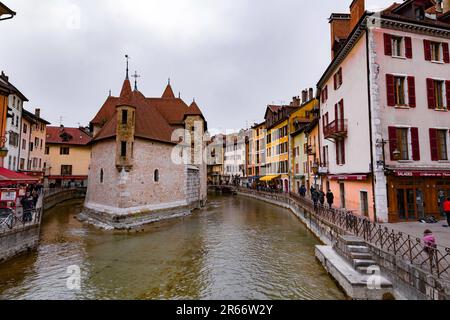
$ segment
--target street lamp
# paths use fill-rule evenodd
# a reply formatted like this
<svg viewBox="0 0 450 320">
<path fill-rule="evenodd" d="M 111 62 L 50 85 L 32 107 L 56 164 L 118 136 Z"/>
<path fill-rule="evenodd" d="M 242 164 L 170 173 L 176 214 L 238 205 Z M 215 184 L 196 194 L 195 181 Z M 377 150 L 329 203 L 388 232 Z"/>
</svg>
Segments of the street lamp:
<svg viewBox="0 0 450 320">
<path fill-rule="evenodd" d="M 386 140 L 382 139 L 377 141 L 377 145 L 382 147 L 382 155 L 383 159 L 382 161 L 377 163 L 378 165 L 382 165 L 384 171 L 387 171 L 386 165 L 386 161 L 385 146 L 387 144 L 393 142 L 393 140 Z M 401 157 L 401 153 L 399 149 L 397 147 L 393 152 L 394 159 L 392 160 L 398 161 L 400 158 Z"/>
<path fill-rule="evenodd" d="M 317 162 L 315 162 L 312 167 L 312 170 L 314 174 L 314 184 L 317 188 L 317 183 L 319 171 L 319 163 Z"/>
</svg>

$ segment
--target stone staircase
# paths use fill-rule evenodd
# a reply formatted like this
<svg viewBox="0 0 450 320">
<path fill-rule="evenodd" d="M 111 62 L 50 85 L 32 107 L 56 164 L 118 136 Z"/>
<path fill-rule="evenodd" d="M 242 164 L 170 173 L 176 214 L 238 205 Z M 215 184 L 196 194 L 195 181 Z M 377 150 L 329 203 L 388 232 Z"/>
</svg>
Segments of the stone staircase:
<svg viewBox="0 0 450 320">
<path fill-rule="evenodd" d="M 376 261 L 374 261 L 371 253 L 364 240 L 356 237 L 348 236 L 341 237 L 343 249 L 340 250 L 344 255 L 352 264 L 355 269 L 364 274 L 368 274 L 370 267 L 377 265 Z"/>
</svg>

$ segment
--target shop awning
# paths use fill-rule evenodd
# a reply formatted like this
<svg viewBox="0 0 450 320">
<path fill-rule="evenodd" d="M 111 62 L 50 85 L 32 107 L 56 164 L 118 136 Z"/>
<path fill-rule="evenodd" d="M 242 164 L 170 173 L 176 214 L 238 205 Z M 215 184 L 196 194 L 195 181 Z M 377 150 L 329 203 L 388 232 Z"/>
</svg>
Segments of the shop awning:
<svg viewBox="0 0 450 320">
<path fill-rule="evenodd" d="M 282 176 L 279 175 L 268 175 L 270 176 L 265 176 L 260 179 L 260 181 L 271 181 L 280 177 Z"/>
<path fill-rule="evenodd" d="M 4 168 L 0 168 L 0 185 L 3 186 L 14 184 L 28 184 L 35 183 L 39 182 L 39 179 L 34 177 L 12 171 Z"/>
</svg>

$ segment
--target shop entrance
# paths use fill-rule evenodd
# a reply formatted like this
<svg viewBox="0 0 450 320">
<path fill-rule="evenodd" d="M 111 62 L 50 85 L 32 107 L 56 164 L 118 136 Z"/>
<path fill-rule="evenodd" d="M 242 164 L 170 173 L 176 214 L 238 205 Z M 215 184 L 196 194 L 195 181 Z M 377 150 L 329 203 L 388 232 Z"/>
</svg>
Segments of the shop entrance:
<svg viewBox="0 0 450 320">
<path fill-rule="evenodd" d="M 422 189 L 418 188 L 397 188 L 397 205 L 399 218 L 402 220 L 412 220 L 416 221 L 425 217 L 425 210 L 424 195 Z"/>
</svg>

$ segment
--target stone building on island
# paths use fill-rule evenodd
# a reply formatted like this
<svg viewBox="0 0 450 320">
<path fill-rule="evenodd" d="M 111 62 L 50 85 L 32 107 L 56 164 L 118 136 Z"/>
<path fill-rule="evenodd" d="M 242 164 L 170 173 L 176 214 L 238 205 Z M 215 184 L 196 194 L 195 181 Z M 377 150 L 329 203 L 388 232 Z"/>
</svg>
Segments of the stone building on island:
<svg viewBox="0 0 450 320">
<path fill-rule="evenodd" d="M 204 206 L 207 198 L 207 167 L 202 155 L 206 147 L 203 137 L 207 129 L 207 123 L 195 101 L 189 107 L 180 97 L 176 98 L 169 82 L 161 98 L 147 98 L 137 88 L 137 82 L 133 91 L 127 74 L 119 97 L 109 96 L 106 101 L 90 124 L 94 136 L 91 143 L 92 151 L 84 213 L 79 217 L 102 227 L 118 229 L 128 229 L 160 220 L 188 215 L 194 209 Z"/>
</svg>

